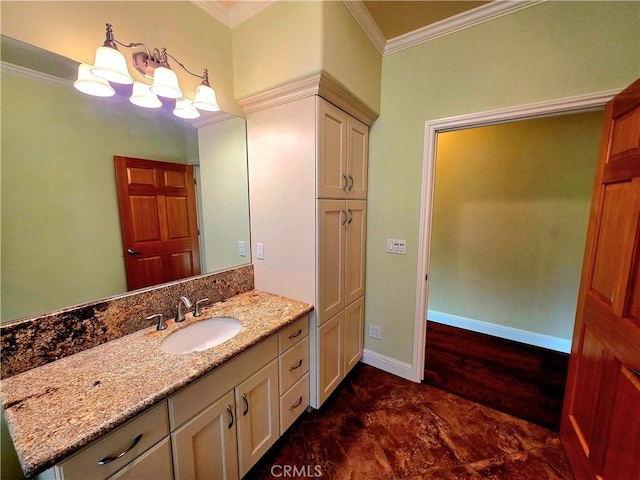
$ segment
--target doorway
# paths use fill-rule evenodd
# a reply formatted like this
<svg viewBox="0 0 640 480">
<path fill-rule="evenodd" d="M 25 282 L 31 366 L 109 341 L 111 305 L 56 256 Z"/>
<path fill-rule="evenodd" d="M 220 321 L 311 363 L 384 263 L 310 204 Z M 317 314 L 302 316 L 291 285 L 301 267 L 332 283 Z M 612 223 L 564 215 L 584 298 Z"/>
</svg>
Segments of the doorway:
<svg viewBox="0 0 640 480">
<path fill-rule="evenodd" d="M 412 376 L 415 381 L 420 382 L 424 377 L 423 369 L 425 357 L 426 335 L 426 319 L 428 303 L 428 277 L 430 265 L 431 232 L 432 227 L 437 134 L 463 129 L 555 115 L 600 110 L 618 91 L 616 90 L 514 107 L 430 121 L 425 123 L 425 147 L 424 151 L 420 225 L 418 253 L 417 280 Z"/>
</svg>

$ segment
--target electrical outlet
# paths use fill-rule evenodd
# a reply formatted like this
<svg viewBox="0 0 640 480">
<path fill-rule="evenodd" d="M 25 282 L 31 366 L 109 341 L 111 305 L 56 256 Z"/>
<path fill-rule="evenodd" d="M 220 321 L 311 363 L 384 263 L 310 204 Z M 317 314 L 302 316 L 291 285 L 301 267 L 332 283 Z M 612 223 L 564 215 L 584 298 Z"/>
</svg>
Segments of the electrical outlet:
<svg viewBox="0 0 640 480">
<path fill-rule="evenodd" d="M 373 325 L 369 325 L 369 337 L 377 339 L 381 339 L 381 327 L 379 326 Z"/>
</svg>

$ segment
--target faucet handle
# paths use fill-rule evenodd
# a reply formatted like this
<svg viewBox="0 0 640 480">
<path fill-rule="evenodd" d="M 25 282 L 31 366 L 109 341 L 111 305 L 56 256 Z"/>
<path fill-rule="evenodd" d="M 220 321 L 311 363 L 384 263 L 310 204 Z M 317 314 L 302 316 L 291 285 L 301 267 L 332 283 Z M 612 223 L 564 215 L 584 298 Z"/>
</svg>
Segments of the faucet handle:
<svg viewBox="0 0 640 480">
<path fill-rule="evenodd" d="M 210 300 L 209 299 L 208 297 L 196 301 L 193 315 L 194 317 L 198 317 L 202 315 L 201 305 L 206 303 Z"/>
<path fill-rule="evenodd" d="M 157 323 L 156 330 L 161 331 L 159 330 L 163 330 L 167 328 L 167 324 L 164 320 L 164 315 L 162 314 L 154 314 L 145 318 L 147 319 L 145 320 L 156 320 L 157 318 Z"/>
</svg>

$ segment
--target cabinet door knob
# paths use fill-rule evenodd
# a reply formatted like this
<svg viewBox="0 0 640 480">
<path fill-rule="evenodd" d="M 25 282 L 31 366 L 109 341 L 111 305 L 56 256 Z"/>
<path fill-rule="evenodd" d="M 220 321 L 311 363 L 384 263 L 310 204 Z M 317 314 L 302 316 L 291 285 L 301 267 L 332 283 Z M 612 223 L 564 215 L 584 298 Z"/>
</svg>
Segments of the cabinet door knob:
<svg viewBox="0 0 640 480">
<path fill-rule="evenodd" d="M 348 224 L 351 224 L 353 219 L 353 214 L 352 210 L 349 209 L 348 212 L 349 215 Z"/>
<path fill-rule="evenodd" d="M 344 214 L 344 219 L 341 224 L 342 224 L 343 227 L 347 222 L 348 216 L 347 217 L 347 212 L 345 210 L 341 210 L 341 215 Z"/>
<path fill-rule="evenodd" d="M 342 176 L 344 180 L 344 185 L 342 186 L 342 190 L 346 192 L 348 187 L 348 178 L 346 174 L 342 174 Z"/>
<path fill-rule="evenodd" d="M 352 191 L 354 184 L 354 180 L 352 176 L 352 175 L 349 174 L 348 177 L 350 181 L 350 183 L 348 187 L 348 191 Z"/>
</svg>

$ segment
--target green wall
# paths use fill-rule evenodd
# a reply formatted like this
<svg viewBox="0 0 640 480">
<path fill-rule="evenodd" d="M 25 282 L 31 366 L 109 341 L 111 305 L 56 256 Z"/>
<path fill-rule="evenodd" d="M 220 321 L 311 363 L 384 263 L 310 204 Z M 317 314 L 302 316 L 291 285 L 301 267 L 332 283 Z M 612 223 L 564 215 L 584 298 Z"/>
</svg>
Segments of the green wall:
<svg viewBox="0 0 640 480">
<path fill-rule="evenodd" d="M 126 291 L 113 160 L 114 154 L 184 163 L 187 153 L 186 137 L 184 123 L 178 123 L 154 112 L 139 110 L 139 116 L 108 100 L 84 95 L 72 88 L 41 83 L 2 71 L 1 173 L 2 208 L 1 253 L 2 322 L 40 313 Z"/>
<path fill-rule="evenodd" d="M 403 362 L 412 363 L 416 297 L 417 263 L 425 121 L 624 87 L 640 76 L 640 2 L 546 2 L 529 8 L 385 57 L 382 66 L 381 115 L 371 129 L 369 170 L 366 323 L 382 326 L 382 341 L 365 337 L 365 348 Z M 386 238 L 407 238 L 407 255 L 390 255 L 385 252 Z"/>
<path fill-rule="evenodd" d="M 253 17 L 233 29 L 233 61 L 236 98 L 242 98 L 297 81 L 325 71 L 371 108 L 378 112 L 380 104 L 381 57 L 342 2 L 332 1 L 288 1 L 274 3 Z"/>
<path fill-rule="evenodd" d="M 524 121 L 438 134 L 430 264 L 429 310 L 492 323 L 571 340 L 585 238 L 602 121 L 602 111 Z"/>
</svg>

